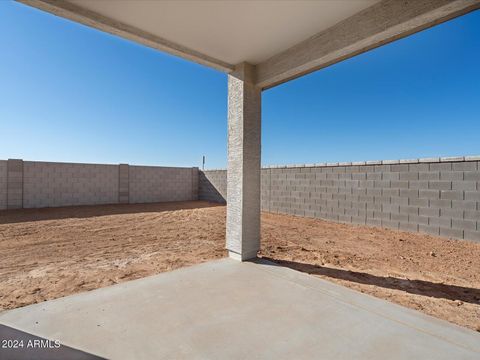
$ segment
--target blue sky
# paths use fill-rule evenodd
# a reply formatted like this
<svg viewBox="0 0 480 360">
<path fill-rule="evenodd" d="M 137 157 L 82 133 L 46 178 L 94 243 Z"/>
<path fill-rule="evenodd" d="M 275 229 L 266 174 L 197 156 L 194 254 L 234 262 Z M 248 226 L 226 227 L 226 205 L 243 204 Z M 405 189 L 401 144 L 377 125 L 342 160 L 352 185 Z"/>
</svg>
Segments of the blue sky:
<svg viewBox="0 0 480 360">
<path fill-rule="evenodd" d="M 10 1 L 0 1 L 0 159 L 21 158 L 28 160 L 199 166 L 203 155 L 207 155 L 207 168 L 226 167 L 227 93 L 226 75 L 221 73 Z M 262 127 L 262 164 L 308 163 L 466 155 L 480 154 L 480 11 L 449 22 L 263 92 Z"/>
</svg>

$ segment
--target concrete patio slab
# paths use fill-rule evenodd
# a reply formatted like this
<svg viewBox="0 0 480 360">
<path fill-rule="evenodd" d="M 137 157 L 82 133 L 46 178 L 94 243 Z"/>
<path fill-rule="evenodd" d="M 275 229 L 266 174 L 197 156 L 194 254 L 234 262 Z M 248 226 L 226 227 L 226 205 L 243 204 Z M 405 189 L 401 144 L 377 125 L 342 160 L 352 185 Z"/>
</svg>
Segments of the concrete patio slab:
<svg viewBox="0 0 480 360">
<path fill-rule="evenodd" d="M 0 315 L 1 324 L 41 337 L 59 341 L 64 345 L 95 355 L 113 359 L 150 359 L 173 358 L 219 359 L 409 359 L 480 359 L 480 334 L 370 296 L 365 295 L 311 276 L 261 260 L 242 263 L 227 258 L 146 278 L 5 312 Z"/>
</svg>

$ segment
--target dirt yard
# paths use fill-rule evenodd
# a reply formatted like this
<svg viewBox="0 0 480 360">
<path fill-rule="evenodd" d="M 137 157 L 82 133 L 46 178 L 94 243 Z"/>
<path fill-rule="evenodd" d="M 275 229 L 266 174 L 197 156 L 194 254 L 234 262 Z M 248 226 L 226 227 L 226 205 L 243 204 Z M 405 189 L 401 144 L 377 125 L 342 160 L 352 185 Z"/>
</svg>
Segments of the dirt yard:
<svg viewBox="0 0 480 360">
<path fill-rule="evenodd" d="M 163 272 L 209 260 L 224 257 L 225 207 L 203 202 L 184 202 L 164 204 L 96 206 L 0 212 L 0 311 Z M 265 213 L 262 216 L 262 245 L 261 256 L 297 270 L 310 273 L 325 279 L 423 312 L 475 330 L 480 331 L 480 244 L 463 241 L 452 241 L 430 236 L 361 226 L 345 225 L 320 220 Z"/>
</svg>

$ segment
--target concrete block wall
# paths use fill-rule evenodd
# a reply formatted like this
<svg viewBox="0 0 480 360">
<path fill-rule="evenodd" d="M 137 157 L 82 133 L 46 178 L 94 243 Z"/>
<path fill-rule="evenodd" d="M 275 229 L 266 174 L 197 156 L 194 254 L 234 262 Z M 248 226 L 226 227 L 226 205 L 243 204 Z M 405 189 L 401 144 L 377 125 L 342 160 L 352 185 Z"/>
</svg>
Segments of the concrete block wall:
<svg viewBox="0 0 480 360">
<path fill-rule="evenodd" d="M 222 203 L 226 203 L 227 195 L 227 181 L 226 170 L 210 170 L 206 171 L 199 171 L 199 185 L 198 198 L 201 200 L 205 200 L 209 201 Z"/>
<path fill-rule="evenodd" d="M 7 207 L 7 161 L 1 160 L 0 161 L 0 210 L 6 209 Z"/>
<path fill-rule="evenodd" d="M 120 164 L 118 167 L 119 174 L 118 195 L 118 202 L 121 203 L 129 203 L 129 165 L 127 164 Z"/>
<path fill-rule="evenodd" d="M 290 166 L 277 166 L 262 169 L 261 192 L 262 210 L 280 213 L 319 218 L 347 223 L 363 224 L 424 233 L 450 238 L 480 241 L 480 157 L 458 157 L 408 160 Z M 222 189 L 226 176 L 226 171 L 216 170 L 214 172 L 206 171 L 199 176 L 210 181 L 210 185 L 201 184 L 199 198 L 215 201 L 215 192 L 210 190 L 205 194 L 204 189 L 217 189 L 216 200 L 222 202 L 226 195 L 218 189 Z"/>
<path fill-rule="evenodd" d="M 261 170 L 261 209 L 264 211 L 272 211 L 271 202 L 271 193 L 272 169 L 266 168 Z"/>
<path fill-rule="evenodd" d="M 69 163 L 40 162 L 24 161 L 24 186 L 23 190 L 24 194 L 23 207 L 28 208 L 56 207 L 61 206 L 107 204 L 117 203 L 118 199 L 118 187 L 119 181 L 118 170 L 118 166 L 114 165 L 87 164 Z"/>
<path fill-rule="evenodd" d="M 0 160 L 0 209 L 56 207 L 61 206 L 156 202 L 169 201 L 198 200 L 198 168 L 179 168 L 144 166 L 89 164 L 45 162 L 36 162 L 10 159 L 6 161 Z"/>
<path fill-rule="evenodd" d="M 142 166 L 129 166 L 129 171 L 130 187 L 129 191 L 130 203 L 141 203 L 191 200 L 196 199 L 198 190 L 194 188 L 194 173 L 199 171 L 197 168 L 186 168 L 164 167 Z"/>
<path fill-rule="evenodd" d="M 19 159 L 9 159 L 7 162 L 7 209 L 15 209 L 22 208 L 23 200 L 23 184 L 24 180 L 23 161 Z"/>
<path fill-rule="evenodd" d="M 191 176 L 192 196 L 192 200 L 198 200 L 199 188 L 199 169 L 196 167 L 195 167 L 191 169 Z"/>
</svg>

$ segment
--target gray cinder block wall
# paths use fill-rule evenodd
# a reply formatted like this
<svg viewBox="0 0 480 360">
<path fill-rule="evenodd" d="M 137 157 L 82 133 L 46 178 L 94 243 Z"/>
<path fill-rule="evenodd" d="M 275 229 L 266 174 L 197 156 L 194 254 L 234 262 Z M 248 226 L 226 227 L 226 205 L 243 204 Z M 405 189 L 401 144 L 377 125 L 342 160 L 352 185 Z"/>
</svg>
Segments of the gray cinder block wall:
<svg viewBox="0 0 480 360">
<path fill-rule="evenodd" d="M 178 201 L 193 200 L 197 198 L 196 193 L 198 191 L 193 189 L 193 173 L 198 171 L 197 167 L 193 172 L 191 168 L 159 167 L 147 166 L 129 166 L 130 187 L 130 191 L 129 195 L 131 203 L 165 202 L 170 201 Z"/>
<path fill-rule="evenodd" d="M 70 163 L 42 162 L 24 161 L 24 186 L 23 190 L 24 194 L 23 207 L 28 208 L 56 207 L 61 206 L 107 204 L 117 203 L 118 199 L 118 165 L 112 165 L 88 164 Z"/>
<path fill-rule="evenodd" d="M 118 202 L 121 203 L 126 203 L 128 204 L 130 200 L 129 193 L 130 184 L 129 183 L 129 165 L 127 164 L 121 164 L 118 166 L 119 176 L 118 182 L 119 180 L 118 189 Z"/>
<path fill-rule="evenodd" d="M 202 200 L 212 201 L 213 202 L 226 203 L 227 195 L 227 181 L 226 170 L 209 170 L 207 171 L 199 171 L 199 185 L 198 198 Z"/>
<path fill-rule="evenodd" d="M 24 180 L 23 161 L 19 159 L 9 159 L 7 162 L 7 209 L 15 209 L 22 208 L 23 198 L 23 184 Z"/>
<path fill-rule="evenodd" d="M 262 209 L 266 211 L 326 219 L 340 222 L 371 225 L 416 232 L 417 231 L 444 237 L 480 241 L 480 157 L 468 157 L 423 159 L 392 161 L 374 161 L 368 162 L 270 167 L 262 169 L 261 190 Z M 221 170 L 200 172 L 199 198 L 212 201 L 224 202 L 226 170 Z"/>
<path fill-rule="evenodd" d="M 192 200 L 198 200 L 199 184 L 199 169 L 196 167 L 195 167 L 191 169 L 191 178 L 192 196 Z"/>
<path fill-rule="evenodd" d="M 7 161 L 1 160 L 0 161 L 0 210 L 6 209 L 7 207 Z"/>
<path fill-rule="evenodd" d="M 198 168 L 182 168 L 143 166 L 131 166 L 127 164 L 114 165 L 44 162 L 36 162 L 11 159 L 7 161 L 0 161 L 0 209 L 56 207 L 61 206 L 132 203 L 139 203 L 186 200 L 196 200 L 198 196 Z"/>
</svg>

